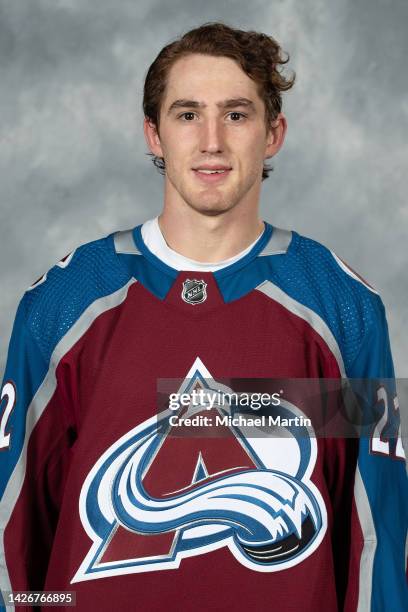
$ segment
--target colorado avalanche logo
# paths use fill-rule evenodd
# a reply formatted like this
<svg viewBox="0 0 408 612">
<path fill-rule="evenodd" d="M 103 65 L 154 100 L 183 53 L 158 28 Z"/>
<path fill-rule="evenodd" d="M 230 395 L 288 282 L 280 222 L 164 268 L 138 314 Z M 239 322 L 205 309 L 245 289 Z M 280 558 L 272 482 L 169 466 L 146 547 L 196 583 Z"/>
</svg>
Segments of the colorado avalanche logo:
<svg viewBox="0 0 408 612">
<path fill-rule="evenodd" d="M 320 492 L 310 479 L 316 461 L 317 443 L 310 427 L 287 428 L 286 436 L 281 438 L 243 437 L 237 430 L 222 438 L 181 437 L 164 435 L 160 427 L 170 413 L 166 411 L 140 424 L 114 443 L 100 458 L 85 479 L 80 496 L 80 518 L 93 544 L 70 583 L 117 575 L 178 568 L 183 558 L 204 554 L 226 546 L 238 562 L 250 569 L 260 572 L 273 572 L 291 567 L 301 562 L 319 546 L 327 529 L 327 513 Z M 196 387 L 219 389 L 220 385 L 213 380 L 198 357 L 178 392 L 185 393 Z M 282 402 L 278 409 L 284 417 L 304 416 L 299 409 L 288 402 Z"/>
</svg>

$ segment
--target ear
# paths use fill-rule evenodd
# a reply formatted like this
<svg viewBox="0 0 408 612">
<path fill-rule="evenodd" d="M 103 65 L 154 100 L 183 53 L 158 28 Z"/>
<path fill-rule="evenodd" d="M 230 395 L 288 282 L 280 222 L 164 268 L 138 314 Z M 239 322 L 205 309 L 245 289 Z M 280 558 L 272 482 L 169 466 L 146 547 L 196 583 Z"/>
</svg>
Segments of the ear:
<svg viewBox="0 0 408 612">
<path fill-rule="evenodd" d="M 279 151 L 283 144 L 285 137 L 287 129 L 287 123 L 286 118 L 283 113 L 279 113 L 278 115 L 272 123 L 269 131 L 267 137 L 264 159 L 272 157 Z"/>
<path fill-rule="evenodd" d="M 147 145 L 153 155 L 160 157 L 164 157 L 160 142 L 160 139 L 156 125 L 149 118 L 145 117 L 143 126 L 145 138 Z"/>
</svg>

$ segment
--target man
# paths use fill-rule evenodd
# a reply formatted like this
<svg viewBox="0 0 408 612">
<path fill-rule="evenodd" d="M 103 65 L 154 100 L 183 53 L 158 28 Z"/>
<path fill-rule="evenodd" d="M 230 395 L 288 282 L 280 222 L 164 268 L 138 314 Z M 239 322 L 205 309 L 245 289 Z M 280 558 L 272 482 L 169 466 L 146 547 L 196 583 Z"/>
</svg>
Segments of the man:
<svg viewBox="0 0 408 612">
<path fill-rule="evenodd" d="M 263 162 L 275 155 L 283 144 L 287 128 L 280 95 L 294 84 L 277 70 L 286 62 L 276 41 L 261 33 L 239 31 L 222 24 L 205 24 L 164 48 L 149 69 L 144 87 L 145 136 L 155 164 L 165 173 L 163 213 L 141 226 L 83 245 L 58 263 L 23 295 L 16 316 L 2 391 L 1 420 L 1 590 L 75 591 L 78 610 L 138 609 L 219 610 L 405 610 L 408 602 L 404 575 L 407 505 L 404 453 L 398 433 L 398 403 L 384 382 L 373 400 L 379 412 L 369 438 L 316 437 L 312 427 L 285 425 L 286 437 L 239 436 L 239 427 L 223 423 L 215 437 L 178 428 L 182 419 L 232 413 L 219 403 L 248 379 L 259 385 L 278 379 L 394 379 L 384 307 L 376 291 L 327 248 L 293 231 L 277 229 L 259 218 L 259 190 L 270 169 Z M 302 396 L 295 404 L 289 387 L 289 399 L 281 398 L 276 415 L 299 419 L 304 409 Z M 193 392 L 219 391 L 218 407 L 193 403 Z"/>
</svg>

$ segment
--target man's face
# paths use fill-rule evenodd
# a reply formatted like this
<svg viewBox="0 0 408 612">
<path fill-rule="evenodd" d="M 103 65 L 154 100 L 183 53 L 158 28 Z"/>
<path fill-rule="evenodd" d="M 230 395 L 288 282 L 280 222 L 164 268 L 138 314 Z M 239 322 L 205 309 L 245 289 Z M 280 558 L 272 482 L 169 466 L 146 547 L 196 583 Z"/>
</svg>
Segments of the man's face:
<svg viewBox="0 0 408 612">
<path fill-rule="evenodd" d="M 257 206 L 264 159 L 273 156 L 281 146 L 286 128 L 285 119 L 281 113 L 274 129 L 267 132 L 265 121 L 265 106 L 258 94 L 255 82 L 247 76 L 236 62 L 229 58 L 192 54 L 176 61 L 170 70 L 166 89 L 161 107 L 158 133 L 153 125 L 145 119 L 145 133 L 151 151 L 156 155 L 164 158 L 166 166 L 166 195 L 170 202 L 183 202 L 201 213 L 215 215 L 225 212 L 242 202 Z"/>
</svg>

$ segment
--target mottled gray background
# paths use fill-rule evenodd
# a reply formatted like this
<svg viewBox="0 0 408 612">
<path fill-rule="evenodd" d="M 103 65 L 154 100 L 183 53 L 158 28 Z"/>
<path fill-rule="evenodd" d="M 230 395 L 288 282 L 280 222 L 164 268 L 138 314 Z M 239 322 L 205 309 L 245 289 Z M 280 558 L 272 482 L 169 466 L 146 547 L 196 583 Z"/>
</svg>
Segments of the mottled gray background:
<svg viewBox="0 0 408 612">
<path fill-rule="evenodd" d="M 163 45 L 184 31 L 205 21 L 221 20 L 235 26 L 260 30 L 274 36 L 291 55 L 289 66 L 297 72 L 297 83 L 283 102 L 289 125 L 286 144 L 274 161 L 275 170 L 263 186 L 262 203 L 263 217 L 276 225 L 295 229 L 328 245 L 380 291 L 387 309 L 397 375 L 407 377 L 407 250 L 408 228 L 406 163 L 408 158 L 407 135 L 408 101 L 407 91 L 408 7 L 406 0 L 346 0 L 342 2 L 322 0 L 256 0 L 189 2 L 185 0 L 0 0 L 0 180 L 1 190 L 0 233 L 1 247 L 0 372 L 4 365 L 8 341 L 17 303 L 26 287 L 75 246 L 120 228 L 131 227 L 161 211 L 162 179 L 147 156 L 143 138 L 141 105 L 143 80 L 147 68 Z"/>
</svg>

